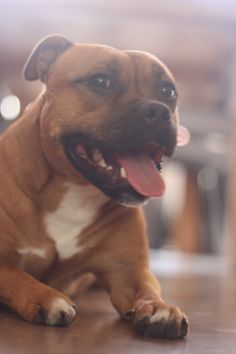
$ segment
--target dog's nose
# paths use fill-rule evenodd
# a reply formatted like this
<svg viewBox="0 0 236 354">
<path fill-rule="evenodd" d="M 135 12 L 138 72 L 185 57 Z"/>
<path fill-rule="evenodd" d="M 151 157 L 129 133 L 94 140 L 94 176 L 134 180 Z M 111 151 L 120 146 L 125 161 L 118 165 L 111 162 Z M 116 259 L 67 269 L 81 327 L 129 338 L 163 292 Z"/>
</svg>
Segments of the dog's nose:
<svg viewBox="0 0 236 354">
<path fill-rule="evenodd" d="M 146 123 L 150 126 L 156 126 L 157 124 L 166 122 L 170 121 L 171 117 L 170 111 L 168 107 L 167 108 L 164 104 L 154 101 L 144 102 L 141 110 L 141 114 Z"/>
</svg>

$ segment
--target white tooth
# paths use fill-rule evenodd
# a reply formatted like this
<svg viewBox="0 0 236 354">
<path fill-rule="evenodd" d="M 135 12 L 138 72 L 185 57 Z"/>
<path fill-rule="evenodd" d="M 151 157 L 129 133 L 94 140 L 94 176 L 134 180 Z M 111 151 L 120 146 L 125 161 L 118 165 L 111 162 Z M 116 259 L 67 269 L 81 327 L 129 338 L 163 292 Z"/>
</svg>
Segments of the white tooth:
<svg viewBox="0 0 236 354">
<path fill-rule="evenodd" d="M 107 167 L 107 166 L 103 158 L 99 161 L 98 160 L 98 164 L 99 166 L 104 168 Z"/>
<path fill-rule="evenodd" d="M 83 158 L 87 158 L 87 155 L 85 150 L 82 144 L 79 144 L 76 149 L 77 152 L 79 156 Z"/>
<path fill-rule="evenodd" d="M 105 168 L 108 170 L 112 170 L 114 168 L 110 165 L 109 165 Z"/>
<path fill-rule="evenodd" d="M 96 149 L 93 154 L 93 158 L 94 162 L 97 162 L 101 160 L 102 159 L 103 159 L 101 152 L 97 149 Z"/>
<path fill-rule="evenodd" d="M 125 169 L 123 167 L 120 169 L 120 173 L 121 177 L 126 178 L 127 176 Z"/>
</svg>

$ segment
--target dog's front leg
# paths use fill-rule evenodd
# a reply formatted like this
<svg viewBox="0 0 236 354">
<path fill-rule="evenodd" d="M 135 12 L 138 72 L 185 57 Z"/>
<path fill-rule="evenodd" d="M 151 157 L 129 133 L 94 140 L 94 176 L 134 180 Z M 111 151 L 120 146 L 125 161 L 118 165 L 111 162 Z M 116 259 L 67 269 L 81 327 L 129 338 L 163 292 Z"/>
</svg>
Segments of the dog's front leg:
<svg viewBox="0 0 236 354">
<path fill-rule="evenodd" d="M 141 335 L 160 338 L 176 339 L 180 339 L 186 336 L 188 329 L 188 322 L 187 318 L 178 307 L 165 303 L 160 295 L 160 288 L 158 282 L 148 269 L 143 269 L 127 265 L 122 270 L 120 266 L 117 272 L 108 272 L 107 274 L 103 274 L 100 278 L 106 286 L 110 294 L 112 303 L 124 319 L 132 323 L 136 332 Z"/>
<path fill-rule="evenodd" d="M 109 293 L 113 304 L 123 318 L 131 322 L 136 332 L 142 335 L 160 338 L 171 338 L 175 339 L 185 337 L 188 330 L 188 324 L 187 317 L 183 314 L 179 308 L 165 303 L 161 297 L 159 283 L 155 276 L 149 271 L 147 255 L 148 252 L 142 215 L 138 209 L 130 209 L 122 215 L 119 215 L 117 224 L 115 225 L 113 234 L 106 238 L 102 248 L 93 258 L 93 270 L 96 274 Z"/>
<path fill-rule="evenodd" d="M 54 289 L 47 286 L 34 278 L 27 273 L 15 267 L 1 266 L 0 269 L 0 302 L 6 304 L 20 315 L 21 317 L 30 322 L 58 326 L 66 325 L 73 321 L 76 315 L 76 306 L 70 301 L 68 297 Z"/>
</svg>

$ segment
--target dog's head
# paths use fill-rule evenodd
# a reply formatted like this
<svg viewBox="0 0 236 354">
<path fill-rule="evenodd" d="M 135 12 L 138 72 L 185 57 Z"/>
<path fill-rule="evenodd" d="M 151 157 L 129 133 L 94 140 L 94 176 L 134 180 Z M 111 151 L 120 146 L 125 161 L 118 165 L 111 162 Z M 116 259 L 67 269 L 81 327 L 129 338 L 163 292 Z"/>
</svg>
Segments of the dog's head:
<svg viewBox="0 0 236 354">
<path fill-rule="evenodd" d="M 36 47 L 25 67 L 25 78 L 29 80 L 41 79 L 46 84 L 45 101 L 41 116 L 41 134 L 45 151 L 51 164 L 62 174 L 70 178 L 71 173 L 80 175 L 103 191 L 108 196 L 121 203 L 130 204 L 137 204 L 152 196 L 161 196 L 164 190 L 164 183 L 160 173 L 163 156 L 171 156 L 177 143 L 178 120 L 177 105 L 178 96 L 173 77 L 164 64 L 154 56 L 144 52 L 135 51 L 119 50 L 103 45 L 75 44 L 60 36 L 53 36 L 45 39 Z"/>
</svg>

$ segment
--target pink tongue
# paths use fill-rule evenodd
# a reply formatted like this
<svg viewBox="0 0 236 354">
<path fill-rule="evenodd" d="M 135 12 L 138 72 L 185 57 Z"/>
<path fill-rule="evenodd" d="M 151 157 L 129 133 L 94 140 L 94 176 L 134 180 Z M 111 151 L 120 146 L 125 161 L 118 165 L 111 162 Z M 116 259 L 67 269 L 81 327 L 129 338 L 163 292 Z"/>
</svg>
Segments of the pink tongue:
<svg viewBox="0 0 236 354">
<path fill-rule="evenodd" d="M 179 125 L 177 131 L 177 146 L 183 146 L 187 144 L 188 144 L 188 143 L 190 139 L 190 133 L 188 129 L 186 127 Z"/>
<path fill-rule="evenodd" d="M 145 196 L 149 197 L 156 196 L 160 196 L 164 193 L 165 185 L 163 180 L 153 161 L 148 153 L 141 151 L 143 152 L 136 152 L 132 154 L 128 154 L 117 157 L 119 163 L 125 170 L 127 175 L 127 179 L 131 186 L 139 193 Z"/>
</svg>

